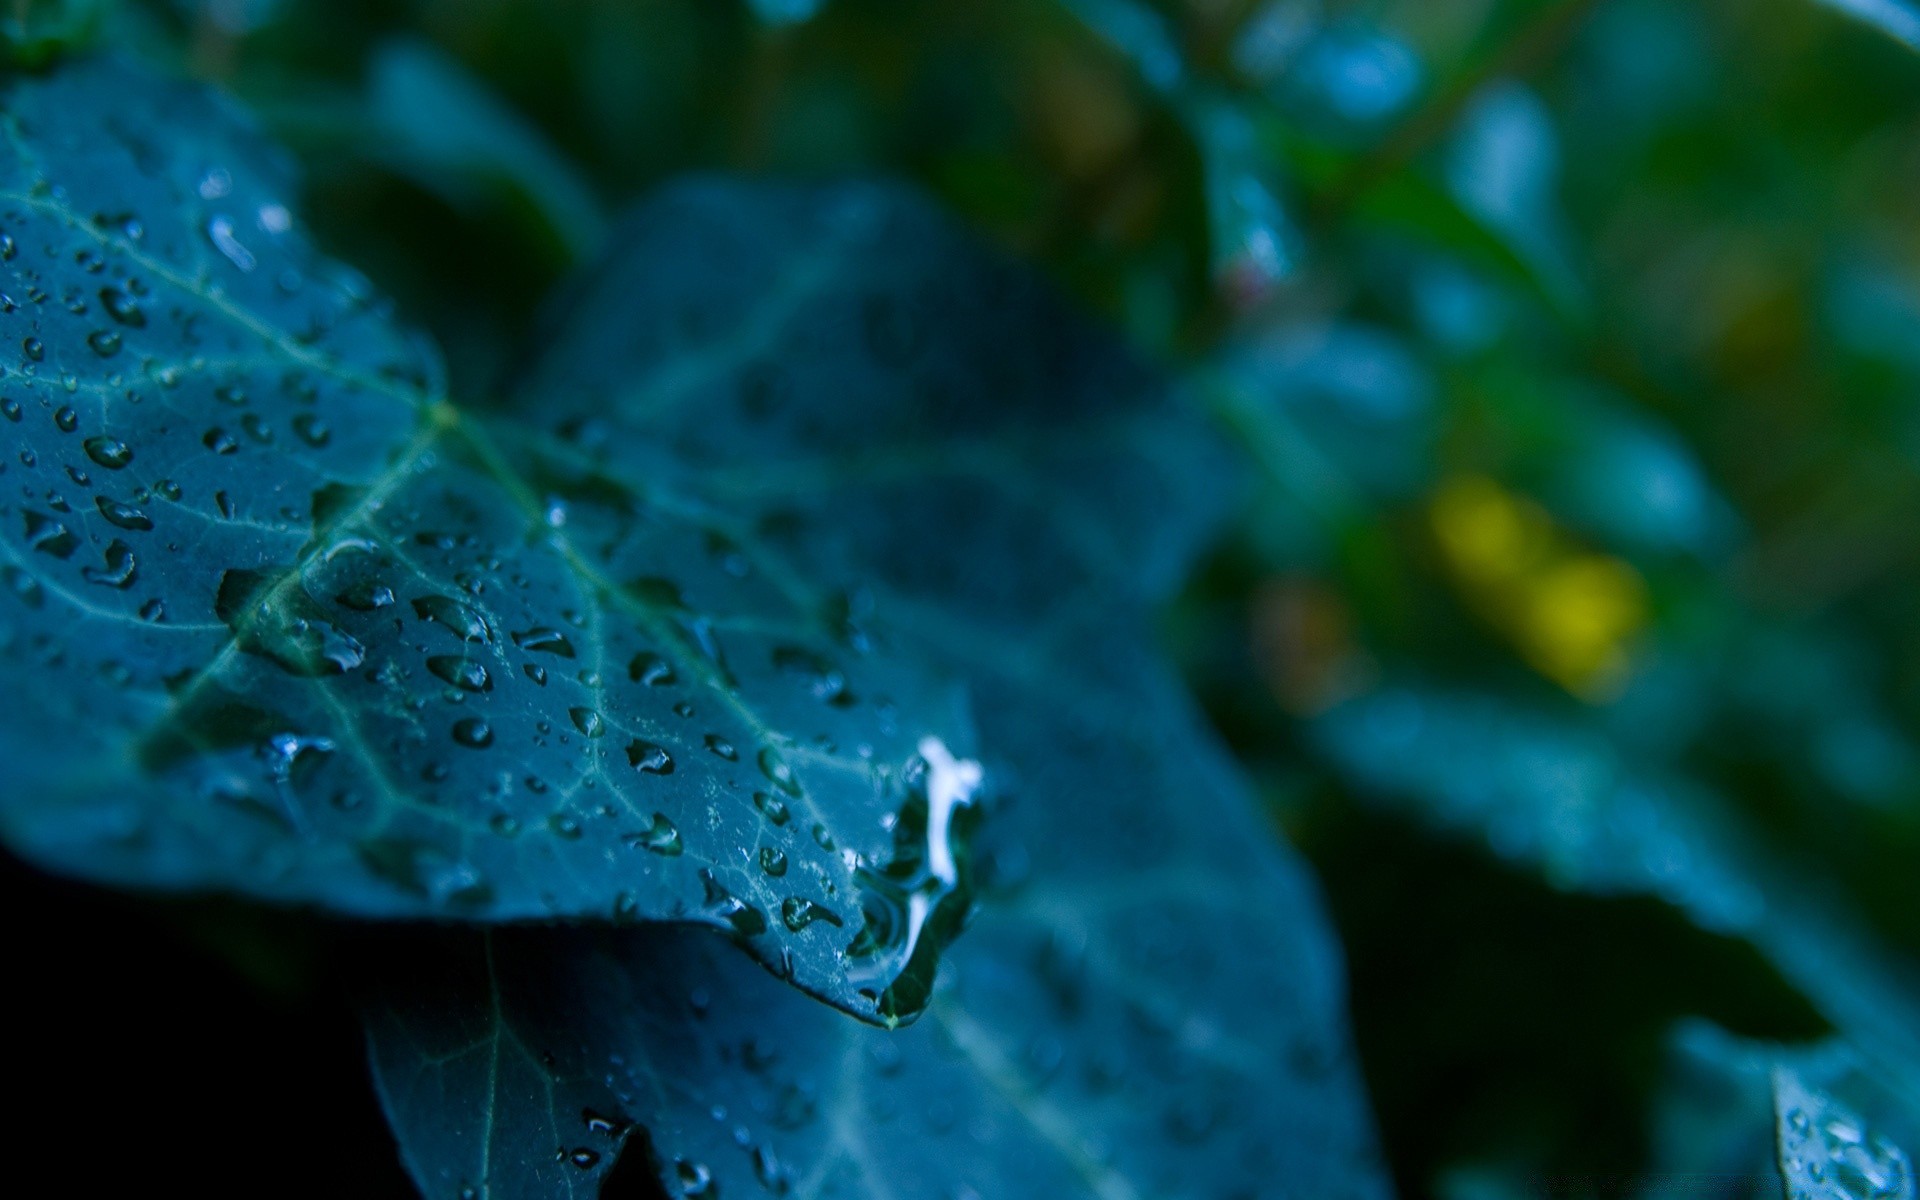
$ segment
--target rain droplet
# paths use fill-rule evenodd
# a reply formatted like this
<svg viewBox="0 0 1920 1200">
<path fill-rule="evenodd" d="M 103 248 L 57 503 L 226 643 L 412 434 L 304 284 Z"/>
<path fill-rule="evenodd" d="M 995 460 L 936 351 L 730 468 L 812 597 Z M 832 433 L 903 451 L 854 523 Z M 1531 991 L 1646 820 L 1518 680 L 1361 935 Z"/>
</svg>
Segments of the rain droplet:
<svg viewBox="0 0 1920 1200">
<path fill-rule="evenodd" d="M 453 655 L 441 655 L 427 658 L 427 667 L 435 675 L 447 683 L 470 692 L 484 692 L 492 689 L 492 681 L 484 666 L 477 661 Z"/>
<path fill-rule="evenodd" d="M 705 746 L 710 752 L 728 762 L 734 762 L 738 760 L 738 753 L 732 745 L 718 735 L 709 733 L 705 737 Z"/>
<path fill-rule="evenodd" d="M 119 528 L 134 531 L 149 531 L 154 527 L 151 519 L 138 510 L 103 496 L 96 496 L 96 505 L 102 516 L 110 523 Z"/>
<path fill-rule="evenodd" d="M 475 609 L 460 600 L 443 595 L 433 594 L 413 599 L 412 605 L 418 618 L 441 625 L 464 642 L 491 642 L 491 634 L 485 621 Z"/>
<path fill-rule="evenodd" d="M 676 676 L 671 664 L 659 655 L 648 652 L 640 652 L 631 661 L 628 668 L 629 679 L 651 686 L 664 686 L 676 682 Z"/>
<path fill-rule="evenodd" d="M 672 774 L 675 762 L 667 749 L 654 743 L 640 739 L 634 739 L 627 745 L 626 752 L 631 767 L 643 773 L 661 775 Z"/>
<path fill-rule="evenodd" d="M 335 600 L 344 606 L 357 611 L 368 612 L 393 605 L 395 597 L 390 587 L 373 579 L 362 579 L 348 586 L 336 595 Z"/>
<path fill-rule="evenodd" d="M 766 874 L 775 878 L 783 876 L 788 871 L 788 862 L 787 855 L 777 847 L 765 846 L 758 851 L 759 865 Z"/>
<path fill-rule="evenodd" d="M 599 711 L 586 707 L 574 707 L 569 709 L 569 715 L 575 727 L 587 738 L 592 739 L 603 737 L 606 731 L 604 721 Z"/>
<path fill-rule="evenodd" d="M 543 626 L 536 626 L 525 631 L 512 633 L 512 638 L 516 646 L 528 651 L 546 653 L 569 659 L 575 658 L 575 649 L 566 636 L 558 630 Z"/>
<path fill-rule="evenodd" d="M 490 726 L 483 720 L 477 717 L 468 717 L 460 720 L 453 726 L 452 735 L 459 744 L 474 749 L 483 749 L 493 744 L 494 736 Z"/>
<path fill-rule="evenodd" d="M 684 850 L 678 828 L 663 814 L 655 812 L 648 830 L 628 836 L 628 840 L 633 844 L 666 857 L 680 856 Z"/>
<path fill-rule="evenodd" d="M 836 927 L 843 925 L 842 918 L 822 905 L 801 897 L 789 897 L 782 902 L 781 909 L 782 921 L 790 931 L 799 932 L 818 920 Z"/>
<path fill-rule="evenodd" d="M 113 539 L 104 552 L 104 567 L 87 567 L 82 570 L 83 577 L 90 582 L 117 589 L 124 589 L 132 585 L 137 576 L 137 565 L 132 549 L 119 539 Z"/>
<path fill-rule="evenodd" d="M 103 307 L 111 318 L 122 325 L 138 328 L 146 326 L 146 318 L 136 301 L 126 293 L 111 287 L 100 289 L 99 296 Z"/>
<path fill-rule="evenodd" d="M 794 798 L 801 795 L 802 790 L 790 767 L 780 755 L 771 747 L 763 747 L 757 757 L 759 767 L 765 777 L 779 790 Z"/>
<path fill-rule="evenodd" d="M 779 797 L 767 792 L 755 792 L 752 797 L 755 808 L 775 826 L 784 826 L 790 820 L 790 811 L 785 801 Z"/>
<path fill-rule="evenodd" d="M 327 445 L 331 437 L 331 430 L 324 421 L 313 413 L 300 413 L 293 418 L 291 424 L 296 434 L 308 445 L 317 448 Z"/>
<path fill-rule="evenodd" d="M 133 457 L 133 451 L 122 441 L 103 435 L 96 435 L 85 440 L 83 447 L 89 458 L 99 466 L 109 469 L 118 470 L 128 465 Z"/>
</svg>

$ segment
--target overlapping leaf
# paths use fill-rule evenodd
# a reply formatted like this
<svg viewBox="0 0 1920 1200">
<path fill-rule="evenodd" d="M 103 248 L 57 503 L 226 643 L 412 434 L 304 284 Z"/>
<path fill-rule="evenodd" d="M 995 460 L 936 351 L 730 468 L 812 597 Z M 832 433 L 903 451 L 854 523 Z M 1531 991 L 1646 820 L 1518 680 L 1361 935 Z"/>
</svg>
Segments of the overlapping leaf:
<svg viewBox="0 0 1920 1200">
<path fill-rule="evenodd" d="M 1225 488 L 1210 445 L 1146 377 L 1064 314 L 1037 283 L 973 246 L 920 200 L 887 188 L 785 189 L 701 184 L 674 189 L 633 218 L 612 257 L 560 309 L 520 394 L 605 470 L 696 486 L 748 522 L 734 533 L 815 579 L 870 581 L 842 613 L 891 615 L 901 637 L 969 680 L 992 794 L 970 853 L 983 898 L 919 1025 L 899 1033 L 863 1027 L 783 994 L 698 931 L 636 931 L 557 937 L 504 932 L 402 982 L 368 1016 L 381 1088 L 414 1174 L 431 1196 L 589 1194 L 630 1126 L 675 1195 L 1118 1197 L 1373 1196 L 1384 1192 L 1343 1028 L 1340 969 L 1311 886 L 1258 818 L 1242 784 L 1144 642 L 1144 602 L 1167 585 Z M 791 827 L 768 822 L 765 846 L 788 847 Z"/>
<path fill-rule="evenodd" d="M 0 204 L 6 491 L 0 503 L 0 677 L 17 702 L 1 732 L 0 830 L 15 850 L 53 868 L 113 883 L 227 889 L 365 915 L 692 920 L 725 928 L 798 985 L 871 1018 L 911 951 L 926 957 L 938 941 L 869 928 L 855 866 L 887 867 L 902 812 L 928 810 L 918 782 L 924 753 L 971 754 L 961 693 L 898 654 L 857 602 L 830 604 L 809 562 L 774 570 L 748 521 L 638 457 L 584 469 L 577 445 L 458 412 L 439 393 L 435 358 L 404 335 L 358 277 L 316 256 L 289 213 L 286 172 L 240 120 L 209 95 L 98 62 L 7 85 Z M 633 386 L 672 389 L 690 364 L 672 360 Z M 762 867 L 765 829 L 782 829 L 782 874 Z M 940 526 L 902 532 L 937 541 Z"/>
</svg>

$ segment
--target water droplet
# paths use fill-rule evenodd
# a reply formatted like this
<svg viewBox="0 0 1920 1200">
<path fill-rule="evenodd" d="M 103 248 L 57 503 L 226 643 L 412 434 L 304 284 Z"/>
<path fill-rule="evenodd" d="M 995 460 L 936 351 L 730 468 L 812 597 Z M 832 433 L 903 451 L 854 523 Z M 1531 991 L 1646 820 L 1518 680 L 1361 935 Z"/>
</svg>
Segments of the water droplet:
<svg viewBox="0 0 1920 1200">
<path fill-rule="evenodd" d="M 489 829 L 498 836 L 509 838 L 516 837 L 521 829 L 520 822 L 510 814 L 498 813 L 489 818 Z"/>
<path fill-rule="evenodd" d="M 845 676 L 821 656 L 803 648 L 794 646 L 779 646 L 772 653 L 773 666 L 782 671 L 797 676 L 804 681 L 811 695 L 822 702 L 842 707 L 852 703 L 853 698 L 848 691 Z"/>
<path fill-rule="evenodd" d="M 103 555 L 104 567 L 83 567 L 82 576 L 89 582 L 116 589 L 126 589 L 137 579 L 137 564 L 131 548 L 117 538 L 109 543 Z"/>
<path fill-rule="evenodd" d="M 640 652 L 631 661 L 627 670 L 631 680 L 651 686 L 665 686 L 676 682 L 676 676 L 671 664 L 659 655 L 648 652 Z"/>
<path fill-rule="evenodd" d="M 606 731 L 602 715 L 596 710 L 585 707 L 574 707 L 569 709 L 569 715 L 575 727 L 587 738 L 592 739 L 603 737 Z"/>
<path fill-rule="evenodd" d="M 799 932 L 819 920 L 837 928 L 843 925 L 842 919 L 828 908 L 813 901 L 800 897 L 789 897 L 782 902 L 781 909 L 782 921 L 790 931 Z"/>
<path fill-rule="evenodd" d="M 545 668 L 535 663 L 528 663 L 523 665 L 523 671 L 529 679 L 537 685 L 543 687 L 547 684 L 548 674 Z"/>
<path fill-rule="evenodd" d="M 109 358 L 119 353 L 122 343 L 120 332 L 113 330 L 96 330 L 88 335 L 87 342 L 90 348 L 100 357 Z"/>
<path fill-rule="evenodd" d="M 790 767 L 771 746 L 761 748 L 757 758 L 759 767 L 765 777 L 779 790 L 792 797 L 801 796 L 802 790 Z"/>
<path fill-rule="evenodd" d="M 654 743 L 640 739 L 634 739 L 627 745 L 626 752 L 631 767 L 643 773 L 662 775 L 672 774 L 675 762 L 667 749 Z"/>
<path fill-rule="evenodd" d="M 57 428 L 63 432 L 72 432 L 77 428 L 78 420 L 77 414 L 71 406 L 64 406 L 54 413 L 54 420 Z"/>
<path fill-rule="evenodd" d="M 511 635 L 515 645 L 530 652 L 546 653 L 569 659 L 575 658 L 575 649 L 566 636 L 558 630 L 543 626 L 537 626 Z"/>
<path fill-rule="evenodd" d="M 25 356 L 31 361 L 36 363 L 44 361 L 45 353 L 44 345 L 39 339 L 30 337 L 23 340 L 22 347 Z"/>
<path fill-rule="evenodd" d="M 412 604 L 417 617 L 442 626 L 465 642 L 490 642 L 492 637 L 486 622 L 474 608 L 462 601 L 445 595 L 433 594 L 413 599 Z"/>
<path fill-rule="evenodd" d="M 675 1174 L 681 1196 L 711 1200 L 717 1196 L 717 1187 L 708 1168 L 704 1164 L 680 1158 L 675 1164 Z"/>
<path fill-rule="evenodd" d="M 60 521 L 49 515 L 32 510 L 23 510 L 24 530 L 27 543 L 36 550 L 64 560 L 70 558 L 79 545 L 79 538 Z"/>
<path fill-rule="evenodd" d="M 116 288 L 108 287 L 100 289 L 99 296 L 103 308 L 113 320 L 125 326 L 137 328 L 146 326 L 146 318 L 136 301 L 126 293 Z"/>
<path fill-rule="evenodd" d="M 767 792 L 755 792 L 752 798 L 756 809 L 775 826 L 785 826 L 790 818 L 790 811 L 785 801 L 779 797 Z"/>
<path fill-rule="evenodd" d="M 239 447 L 237 440 L 220 427 L 209 428 L 203 435 L 202 442 L 205 447 L 219 455 L 227 455 L 236 453 Z"/>
<path fill-rule="evenodd" d="M 325 422 L 312 413 L 300 413 L 293 418 L 291 424 L 297 436 L 308 445 L 317 448 L 326 446 L 331 439 L 331 431 Z"/>
<path fill-rule="evenodd" d="M 357 581 L 335 595 L 336 601 L 346 607 L 360 612 L 370 612 L 393 605 L 395 598 L 391 588 L 375 579 L 368 578 Z"/>
<path fill-rule="evenodd" d="M 102 495 L 96 497 L 96 506 L 103 517 L 110 523 L 119 528 L 134 531 L 150 531 L 154 527 L 151 519 L 138 510 Z"/>
<path fill-rule="evenodd" d="M 785 875 L 788 869 L 788 859 L 786 854 L 777 847 L 765 846 L 758 851 L 759 865 L 767 875 L 777 878 Z"/>
<path fill-rule="evenodd" d="M 790 1182 L 783 1167 L 767 1146 L 756 1146 L 752 1153 L 752 1160 L 756 1178 L 763 1187 L 777 1195 L 784 1195 L 790 1190 Z"/>
<path fill-rule="evenodd" d="M 490 726 L 483 720 L 477 717 L 468 717 L 460 720 L 453 726 L 452 735 L 457 742 L 464 746 L 475 749 L 483 749 L 492 745 L 494 736 Z"/>
<path fill-rule="evenodd" d="M 3 578 L 8 589 L 31 608 L 38 609 L 44 605 L 44 590 L 35 578 L 26 571 L 16 566 L 10 565 L 0 569 L 0 578 Z"/>
<path fill-rule="evenodd" d="M 710 914 L 726 922 L 741 936 L 756 936 L 765 932 L 767 927 L 764 914 L 758 909 L 734 896 L 721 884 L 710 870 L 702 869 L 699 874 L 703 885 L 705 906 Z"/>
<path fill-rule="evenodd" d="M 565 840 L 578 840 L 582 835 L 582 828 L 578 819 L 567 813 L 554 813 L 547 820 L 548 829 L 555 835 Z"/>
<path fill-rule="evenodd" d="M 133 459 L 133 451 L 122 441 L 103 435 L 96 435 L 85 440 L 83 447 L 89 458 L 99 466 L 114 470 L 123 469 Z"/>
<path fill-rule="evenodd" d="M 648 830 L 628 836 L 628 840 L 633 844 L 666 857 L 679 856 L 683 851 L 682 841 L 676 826 L 664 814 L 655 812 Z"/>
<path fill-rule="evenodd" d="M 329 621 L 319 605 L 293 580 L 261 572 L 233 570 L 222 576 L 215 602 L 216 614 L 231 628 L 241 649 L 268 658 L 295 675 L 314 676 L 344 673 L 360 665 L 365 655 L 365 646 Z"/>
<path fill-rule="evenodd" d="M 484 692 L 492 689 L 492 681 L 484 666 L 479 662 L 459 656 L 441 655 L 427 658 L 427 667 L 435 675 L 447 683 L 470 692 Z"/>
<path fill-rule="evenodd" d="M 732 745 L 718 735 L 709 733 L 705 737 L 705 746 L 710 752 L 728 762 L 734 762 L 738 760 L 738 753 Z"/>
</svg>

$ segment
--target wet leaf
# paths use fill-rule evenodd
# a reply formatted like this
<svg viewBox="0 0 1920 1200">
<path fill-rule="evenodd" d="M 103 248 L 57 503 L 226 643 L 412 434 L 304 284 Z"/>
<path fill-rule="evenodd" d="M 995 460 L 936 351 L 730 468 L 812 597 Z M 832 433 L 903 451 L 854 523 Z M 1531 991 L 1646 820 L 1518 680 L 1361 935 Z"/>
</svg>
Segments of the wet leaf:
<svg viewBox="0 0 1920 1200">
<path fill-rule="evenodd" d="M 856 636 L 870 610 L 895 614 L 898 636 L 968 679 L 988 781 L 976 835 L 960 849 L 983 890 L 971 926 L 948 953 L 926 1017 L 904 1032 L 864 1027 L 782 991 L 700 931 L 648 930 L 560 937 L 503 933 L 390 984 L 368 1015 L 381 1090 L 415 1176 L 431 1196 L 589 1192 L 616 1144 L 581 1124 L 586 1111 L 638 1128 L 627 1153 L 649 1154 L 668 1193 L 1137 1197 L 1385 1194 L 1342 1020 L 1341 969 L 1311 884 L 1261 820 L 1242 782 L 1146 641 L 1145 602 L 1166 589 L 1225 491 L 1226 472 L 1185 414 L 1110 353 L 1098 354 L 1028 279 L 981 255 L 920 199 L 885 188 L 787 189 L 700 184 L 674 190 L 633 218 L 611 261 L 579 288 L 522 392 L 565 422 L 598 421 L 596 460 L 655 478 L 695 472 L 815 577 L 867 579 L 866 599 L 839 605 Z M 887 348 L 851 372 L 835 352 L 850 343 Z M 699 330 L 700 352 L 668 339 L 673 330 Z"/>
<path fill-rule="evenodd" d="M 961 689 L 902 651 L 856 573 L 779 553 L 776 526 L 731 483 L 642 455 L 599 461 L 557 424 L 541 430 L 458 410 L 441 394 L 436 357 L 404 332 L 362 278 L 316 255 L 287 208 L 290 185 L 276 155 L 212 95 L 99 62 L 9 85 L 0 239 L 7 493 L 0 505 L 0 679 L 19 698 L 0 736 L 8 764 L 0 824 L 9 846 L 42 865 L 98 881 L 170 888 L 214 888 L 376 917 L 673 919 L 725 929 L 795 984 L 873 1020 L 911 1017 L 941 939 L 899 926 L 852 952 L 872 887 L 939 908 L 943 931 L 966 903 L 958 874 L 918 877 L 897 856 L 904 829 L 942 839 L 920 782 L 929 754 L 969 762 L 975 753 Z M 901 330 L 852 295 L 831 316 L 858 334 L 819 359 L 850 382 L 883 370 Z M 950 513 L 862 514 L 847 497 L 846 525 L 897 517 L 902 550 L 942 539 Z M 657 379 L 692 380 L 714 365 L 687 342 L 658 364 Z M 710 429 L 769 479 L 793 464 L 758 460 L 752 427 Z M 1022 334 L 1005 324 L 968 330 L 969 346 Z M 1093 405 L 1104 376 L 1060 377 Z M 1106 344 L 1086 336 L 1058 348 L 1098 361 Z M 766 846 L 784 854 L 784 878 L 761 868 Z M 782 919 L 793 898 L 810 904 L 805 921 Z M 888 991 L 910 962 L 914 983 Z"/>
<path fill-rule="evenodd" d="M 1400 807 L 1442 831 L 1482 841 L 1501 858 L 1538 871 L 1556 888 L 1597 895 L 1648 895 L 1669 902 L 1704 930 L 1747 940 L 1885 1075 L 1888 1087 L 1920 1113 L 1920 998 L 1911 963 L 1881 941 L 1817 876 L 1765 847 L 1734 810 L 1704 788 L 1632 767 L 1598 731 L 1486 696 L 1402 685 L 1386 687 L 1335 709 L 1317 722 L 1315 739 L 1336 768 L 1363 796 Z"/>
</svg>

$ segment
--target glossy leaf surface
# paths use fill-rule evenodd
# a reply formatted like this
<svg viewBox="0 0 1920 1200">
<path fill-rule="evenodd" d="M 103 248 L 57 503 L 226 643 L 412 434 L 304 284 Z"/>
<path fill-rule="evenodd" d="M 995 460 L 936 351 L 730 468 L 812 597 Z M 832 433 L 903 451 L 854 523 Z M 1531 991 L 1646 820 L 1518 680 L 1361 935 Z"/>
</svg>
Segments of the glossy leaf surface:
<svg viewBox="0 0 1920 1200">
<path fill-rule="evenodd" d="M 669 1193 L 903 1196 L 1376 1196 L 1384 1192 L 1344 1030 L 1341 969 L 1305 871 L 1276 845 L 1236 774 L 1146 643 L 1144 602 L 1173 578 L 1228 480 L 1190 420 L 1110 353 L 1095 354 L 1034 283 L 980 253 L 920 199 L 880 187 L 798 190 L 701 184 L 675 189 L 636 216 L 610 262 L 578 289 L 528 387 L 607 469 L 695 473 L 812 577 L 869 579 L 855 613 L 893 614 L 901 636 L 969 680 L 990 787 L 968 855 L 983 889 L 974 922 L 950 952 L 925 1019 L 907 1031 L 872 1030 L 785 995 L 698 931 L 640 931 L 559 939 L 506 933 L 394 987 L 369 1015 L 377 1074 L 412 1170 L 430 1195 L 589 1193 L 629 1122 L 644 1130 Z M 677 331 L 707 348 L 693 355 L 654 331 Z M 703 370 L 656 374 L 655 362 L 702 362 Z M 768 826 L 770 847 L 789 846 L 787 827 Z M 659 381 L 647 392 L 621 390 L 635 376 Z M 640 263 L 704 265 L 642 274 Z"/>
<path fill-rule="evenodd" d="M 889 866 L 903 809 L 927 812 L 918 777 L 926 752 L 966 761 L 972 750 L 961 692 L 892 650 L 884 624 L 857 607 L 822 608 L 808 576 L 767 569 L 732 498 L 634 460 L 590 466 L 562 439 L 461 413 L 439 394 L 437 361 L 396 325 L 359 277 L 316 256 L 287 208 L 289 183 L 274 154 L 210 95 L 96 62 L 9 86 L 0 202 L 6 425 L 15 453 L 5 465 L 0 677 L 22 704 L 0 736 L 9 765 L 0 818 L 8 844 L 41 864 L 93 879 L 146 886 L 220 888 L 359 915 L 690 920 L 726 929 L 802 987 L 867 1017 L 916 948 L 923 977 L 937 943 L 894 928 L 848 956 L 864 925 L 856 865 Z M 783 831 L 784 879 L 761 862 L 768 830 Z M 918 895 L 965 901 L 951 870 Z M 788 902 L 813 904 L 811 925 L 781 920 Z M 661 364 L 668 378 L 703 369 L 691 358 Z M 914 1004 L 895 996 L 885 1019 L 910 1016 Z M 938 540 L 931 523 L 902 534 Z"/>
</svg>

